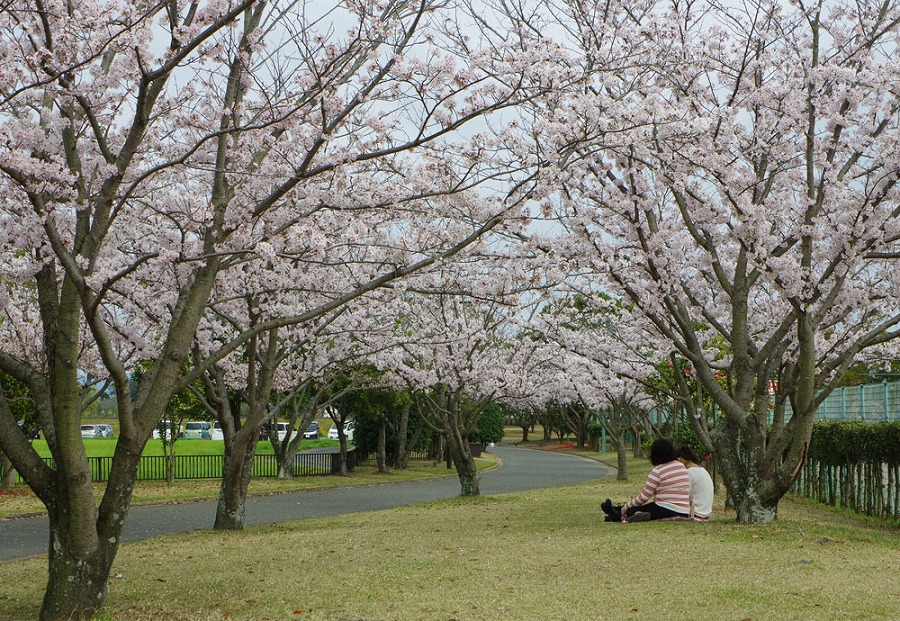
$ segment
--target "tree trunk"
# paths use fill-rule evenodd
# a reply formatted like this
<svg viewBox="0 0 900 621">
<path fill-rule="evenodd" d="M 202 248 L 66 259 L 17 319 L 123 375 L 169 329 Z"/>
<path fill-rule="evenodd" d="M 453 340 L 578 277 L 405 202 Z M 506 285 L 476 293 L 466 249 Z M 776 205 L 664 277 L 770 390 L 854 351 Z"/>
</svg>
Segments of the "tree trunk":
<svg viewBox="0 0 900 621">
<path fill-rule="evenodd" d="M 407 440 L 410 410 L 411 410 L 411 403 L 406 403 L 401 410 L 397 426 L 395 446 L 394 467 L 399 468 L 405 468 L 408 463 L 407 450 Z"/>
<path fill-rule="evenodd" d="M 130 503 L 134 480 L 143 446 L 123 432 L 118 441 L 106 491 L 98 509 L 92 505 L 89 513 L 71 502 L 72 489 L 77 488 L 61 466 L 56 472 L 56 495 L 50 502 L 46 502 L 50 534 L 48 557 L 48 580 L 40 615 L 41 621 L 88 620 L 103 606 L 108 590 L 109 573 L 118 550 Z M 79 481 L 87 488 L 91 487 L 89 470 L 85 459 L 82 471 L 71 465 L 68 469 L 77 473 Z"/>
<path fill-rule="evenodd" d="M 615 436 L 617 455 L 617 465 L 618 469 L 617 480 L 627 481 L 627 450 L 624 433 L 620 433 Z"/>
<path fill-rule="evenodd" d="M 443 458 L 443 437 L 441 433 L 434 432 L 432 433 L 428 456 L 434 463 L 436 466 Z"/>
<path fill-rule="evenodd" d="M 337 456 L 339 460 L 338 469 L 338 474 L 341 476 L 347 476 L 349 473 L 347 462 L 348 446 L 347 438 L 342 431 L 339 435 L 339 452 Z"/>
<path fill-rule="evenodd" d="M 50 536 L 48 558 L 48 580 L 40 613 L 40 621 L 88 620 L 101 608 L 107 596 L 109 573 L 118 548 L 119 536 L 96 540 L 91 544 L 87 545 L 80 533 L 77 517 L 62 508 L 65 503 L 61 503 L 58 507 L 48 509 Z"/>
<path fill-rule="evenodd" d="M 388 471 L 387 465 L 386 444 L 386 421 L 383 414 L 382 414 L 379 421 L 376 458 L 377 468 L 379 473 L 387 473 Z"/>
<path fill-rule="evenodd" d="M 175 479 L 174 467 L 175 465 L 175 456 L 173 451 L 172 451 L 165 455 L 166 471 L 166 475 L 167 485 L 172 486 L 174 485 Z"/>
<path fill-rule="evenodd" d="M 425 426 L 423 421 L 419 418 L 418 423 L 412 438 L 407 442 L 405 444 L 404 450 L 401 456 L 401 460 L 398 466 L 399 468 L 404 469 L 408 467 L 410 457 L 412 451 L 419 443 Z M 407 409 L 407 416 L 409 413 L 409 409 Z"/>
<path fill-rule="evenodd" d="M 447 433 L 447 449 L 456 468 L 461 487 L 461 496 L 480 496 L 477 467 L 471 453 L 467 439 L 464 435 L 457 433 Z"/>
<path fill-rule="evenodd" d="M 14 487 L 16 478 L 16 472 L 12 465 L 12 463 L 6 455 L 6 454 L 0 451 L 0 489 L 5 488 L 10 488 Z"/>
<path fill-rule="evenodd" d="M 247 492 L 252 475 L 252 471 L 258 437 L 258 431 L 254 428 L 245 427 L 237 433 L 231 447 L 226 446 L 224 459 L 223 472 L 214 525 L 214 530 L 242 530 L 245 522 L 245 507 Z"/>
<path fill-rule="evenodd" d="M 521 442 L 525 443 L 529 442 L 529 436 L 530 424 L 525 424 L 527 425 L 519 425 L 522 430 L 522 438 Z"/>
<path fill-rule="evenodd" d="M 791 486 L 799 467 L 797 461 L 786 459 L 776 461 L 762 448 L 752 448 L 765 446 L 765 427 L 751 424 L 739 431 L 726 421 L 722 421 L 710 436 L 715 446 L 715 455 L 728 493 L 728 497 L 736 513 L 736 522 L 743 524 L 769 523 L 777 519 L 778 503 Z"/>
<path fill-rule="evenodd" d="M 587 430 L 586 423 L 585 421 L 579 421 L 579 424 L 577 428 L 576 443 L 579 449 L 589 445 L 589 434 Z"/>
<path fill-rule="evenodd" d="M 294 464 L 300 445 L 302 438 L 302 432 L 295 430 L 291 432 L 292 436 L 281 441 L 276 440 L 275 456 L 278 466 L 278 478 L 286 480 L 294 478 Z M 309 423 L 307 421 L 301 428 L 305 430 Z"/>
<path fill-rule="evenodd" d="M 50 517 L 49 575 L 40 615 L 41 621 L 88 620 L 104 604 L 108 591 L 108 580 L 111 567 L 118 545 L 101 542 L 98 548 L 86 554 L 76 554 L 73 550 L 71 536 L 63 518 L 58 511 L 51 511 Z"/>
</svg>

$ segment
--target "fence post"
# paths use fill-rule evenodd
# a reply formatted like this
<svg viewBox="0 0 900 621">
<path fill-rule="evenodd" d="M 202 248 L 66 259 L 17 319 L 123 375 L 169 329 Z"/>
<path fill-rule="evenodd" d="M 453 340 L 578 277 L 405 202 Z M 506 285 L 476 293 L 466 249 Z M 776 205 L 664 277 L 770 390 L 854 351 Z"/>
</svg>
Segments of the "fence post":
<svg viewBox="0 0 900 621">
<path fill-rule="evenodd" d="M 860 419 L 865 422 L 865 387 L 864 383 L 859 385 L 860 401 Z"/>
</svg>

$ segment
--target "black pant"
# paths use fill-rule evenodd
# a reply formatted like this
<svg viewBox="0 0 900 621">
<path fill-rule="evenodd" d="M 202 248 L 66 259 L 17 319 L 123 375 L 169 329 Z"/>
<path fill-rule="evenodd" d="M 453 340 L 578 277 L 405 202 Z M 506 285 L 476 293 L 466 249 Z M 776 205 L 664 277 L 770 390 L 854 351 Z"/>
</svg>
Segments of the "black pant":
<svg viewBox="0 0 900 621">
<path fill-rule="evenodd" d="M 651 520 L 656 520 L 677 517 L 688 517 L 688 514 L 680 513 L 658 505 L 654 502 L 630 508 L 626 514 L 628 518 L 639 512 L 646 512 L 651 514 Z M 622 505 L 610 507 L 608 511 L 606 507 L 602 507 L 604 512 L 616 521 L 621 521 L 622 517 L 621 509 Z"/>
</svg>

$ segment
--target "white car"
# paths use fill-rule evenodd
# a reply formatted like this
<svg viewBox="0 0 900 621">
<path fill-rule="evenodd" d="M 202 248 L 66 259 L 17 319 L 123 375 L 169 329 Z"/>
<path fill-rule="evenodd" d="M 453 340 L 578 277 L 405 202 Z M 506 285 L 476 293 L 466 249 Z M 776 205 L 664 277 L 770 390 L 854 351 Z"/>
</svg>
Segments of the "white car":
<svg viewBox="0 0 900 621">
<path fill-rule="evenodd" d="M 286 422 L 276 422 L 274 426 L 277 441 L 282 441 L 287 436 L 288 432 L 291 428 L 290 423 Z"/>
<path fill-rule="evenodd" d="M 185 424 L 183 435 L 182 436 L 185 440 L 192 439 L 211 439 L 211 423 L 204 421 L 190 421 Z"/>
<path fill-rule="evenodd" d="M 94 425 L 82 425 L 80 429 L 82 438 L 105 438 L 112 437 L 113 433 L 113 427 L 107 424 L 96 424 Z"/>
<path fill-rule="evenodd" d="M 354 425 L 353 421 L 347 421 L 344 426 L 344 433 L 348 441 L 352 441 L 354 432 Z M 327 438 L 333 440 L 339 440 L 338 427 L 337 423 L 332 425 L 327 434 Z"/>
<path fill-rule="evenodd" d="M 160 439 L 162 430 L 169 429 L 171 433 L 171 436 L 166 436 L 170 438 L 180 438 L 183 434 L 183 428 L 179 428 L 173 421 L 160 421 L 154 429 L 152 435 L 152 439 Z"/>
<path fill-rule="evenodd" d="M 224 436 L 223 429 L 220 423 L 217 421 L 213 423 L 213 426 L 210 432 L 211 438 L 213 440 L 224 440 Z"/>
</svg>

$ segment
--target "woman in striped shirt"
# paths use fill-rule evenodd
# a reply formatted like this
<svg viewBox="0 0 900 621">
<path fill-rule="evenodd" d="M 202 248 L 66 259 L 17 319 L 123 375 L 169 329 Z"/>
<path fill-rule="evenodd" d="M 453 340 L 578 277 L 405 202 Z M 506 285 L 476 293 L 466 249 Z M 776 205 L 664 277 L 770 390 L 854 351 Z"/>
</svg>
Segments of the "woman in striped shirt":
<svg viewBox="0 0 900 621">
<path fill-rule="evenodd" d="M 675 448 L 667 439 L 657 439 L 652 445 L 650 451 L 650 460 L 654 467 L 648 475 L 645 485 L 637 496 L 620 507 L 613 506 L 609 498 L 601 505 L 602 510 L 613 519 L 609 521 L 636 522 L 672 518 L 690 518 L 690 477 L 684 465 L 676 460 Z"/>
</svg>

